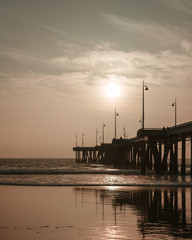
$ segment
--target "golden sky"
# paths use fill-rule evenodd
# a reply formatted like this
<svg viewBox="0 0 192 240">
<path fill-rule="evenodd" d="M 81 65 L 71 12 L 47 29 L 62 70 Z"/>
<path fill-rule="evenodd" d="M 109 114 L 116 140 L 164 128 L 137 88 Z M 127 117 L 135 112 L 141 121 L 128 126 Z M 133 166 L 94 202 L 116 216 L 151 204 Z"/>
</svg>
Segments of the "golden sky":
<svg viewBox="0 0 192 240">
<path fill-rule="evenodd" d="M 117 121 L 117 138 L 123 136 L 123 130 L 125 126 L 128 137 L 135 137 L 137 131 L 141 126 L 140 120 L 142 113 L 142 83 L 145 82 L 149 89 L 145 94 L 145 128 L 160 128 L 174 125 L 174 109 L 171 105 L 177 98 L 177 124 L 192 120 L 192 108 L 191 104 L 192 96 L 192 0 L 186 0 L 117 0 L 45 0 L 0 0 L 0 142 L 0 157 L 73 157 L 72 148 L 75 144 L 75 135 L 77 134 L 78 145 L 82 144 L 82 133 L 84 133 L 84 141 L 86 146 L 94 146 L 96 142 L 96 129 L 98 129 L 98 143 L 102 134 L 102 124 L 105 123 L 105 142 L 110 142 L 114 136 L 114 112 L 116 107 L 118 114 Z"/>
</svg>

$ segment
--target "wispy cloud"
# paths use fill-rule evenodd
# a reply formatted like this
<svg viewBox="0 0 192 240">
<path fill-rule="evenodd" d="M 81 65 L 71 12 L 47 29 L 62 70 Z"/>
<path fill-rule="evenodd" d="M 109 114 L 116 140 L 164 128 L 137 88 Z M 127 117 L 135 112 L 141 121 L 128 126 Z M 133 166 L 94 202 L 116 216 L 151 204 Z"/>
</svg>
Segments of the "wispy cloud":
<svg viewBox="0 0 192 240">
<path fill-rule="evenodd" d="M 109 79 L 109 76 L 116 75 L 118 79 L 122 79 L 122 76 L 127 78 L 125 82 L 132 84 L 136 84 L 142 80 L 140 79 L 144 79 L 149 82 L 156 84 L 163 84 L 170 85 L 175 84 L 187 86 L 190 85 L 191 80 L 190 80 L 192 56 L 187 54 L 183 53 L 174 52 L 170 50 L 162 51 L 155 53 L 136 51 L 126 52 L 113 49 L 108 48 L 104 49 L 97 49 L 84 52 L 77 57 L 70 58 L 66 56 L 52 59 L 51 60 L 54 64 L 58 64 L 65 72 L 65 69 L 75 69 L 81 72 L 89 72 L 90 80 L 94 75 L 94 82 L 103 77 L 103 80 Z M 189 51 L 190 45 L 186 43 L 185 49 Z"/>
<path fill-rule="evenodd" d="M 28 16 L 26 16 L 20 13 L 19 14 L 7 8 L 0 6 L 0 12 L 4 13 L 4 14 L 8 15 L 8 16 L 16 21 L 21 20 L 21 21 L 26 23 L 29 24 L 29 27 L 33 25 L 39 28 L 43 29 L 48 30 L 49 34 L 50 32 L 55 33 L 61 35 L 64 37 L 70 38 L 70 37 L 67 32 L 62 29 L 56 28 L 58 27 L 53 26 L 43 23 L 43 21 L 39 22 L 41 21 L 35 20 L 33 19 Z"/>
<path fill-rule="evenodd" d="M 157 3 L 178 11 L 191 14 L 192 12 L 192 1 L 190 0 L 168 0 L 170 1 L 164 0 L 160 0 L 162 1 L 156 0 L 152 0 Z"/>
<path fill-rule="evenodd" d="M 178 28 L 169 28 L 168 26 L 164 26 L 158 23 L 153 22 L 141 21 L 137 21 L 123 17 L 118 17 L 114 15 L 106 13 L 101 13 L 101 16 L 108 22 L 115 27 L 120 29 L 125 32 L 130 33 L 135 33 L 139 34 L 142 38 L 143 42 L 144 41 L 156 42 L 157 45 L 174 44 L 180 44 L 183 39 L 183 37 L 179 31 Z"/>
<path fill-rule="evenodd" d="M 184 52 L 187 53 L 191 54 L 192 52 L 192 42 L 187 41 L 183 41 L 181 44 L 181 46 Z"/>
<path fill-rule="evenodd" d="M 0 80 L 1 90 L 6 91 L 10 91 L 15 89 L 18 91 L 29 91 L 33 92 L 42 91 L 50 91 L 60 93 L 67 95 L 78 93 L 79 98 L 91 89 L 94 91 L 94 89 L 110 81 L 117 81 L 124 86 L 139 86 L 143 80 L 154 85 L 165 86 L 192 87 L 191 78 L 192 72 L 191 68 L 192 56 L 190 54 L 174 52 L 170 50 L 160 51 L 157 53 L 152 53 L 145 51 L 133 51 L 127 52 L 111 48 L 109 44 L 104 44 L 104 46 L 98 46 L 93 49 L 84 49 L 79 47 L 79 52 L 70 54 L 70 53 L 64 55 L 66 56 L 47 59 L 44 60 L 27 56 L 17 52 L 17 54 L 13 53 L 9 52 L 9 58 L 15 59 L 15 61 L 22 61 L 22 65 L 27 66 L 27 71 L 23 71 L 23 69 L 16 71 L 5 71 L 1 70 Z M 183 46 L 187 52 L 191 50 L 191 45 L 186 43 Z M 45 67 L 49 69 L 49 71 L 43 70 Z"/>
</svg>

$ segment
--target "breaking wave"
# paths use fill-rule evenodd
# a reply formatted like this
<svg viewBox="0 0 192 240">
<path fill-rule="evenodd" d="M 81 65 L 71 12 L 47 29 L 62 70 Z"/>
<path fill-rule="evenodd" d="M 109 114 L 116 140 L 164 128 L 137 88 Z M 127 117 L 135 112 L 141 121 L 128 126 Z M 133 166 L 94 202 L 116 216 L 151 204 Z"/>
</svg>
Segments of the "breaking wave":
<svg viewBox="0 0 192 240">
<path fill-rule="evenodd" d="M 192 187 L 192 178 L 189 173 L 189 169 L 188 167 L 186 176 L 165 174 L 163 175 L 156 175 L 154 171 L 150 171 L 148 170 L 146 174 L 141 174 L 139 169 L 116 169 L 111 166 L 106 167 L 100 164 L 77 164 L 72 160 L 50 159 L 9 159 L 0 161 L 0 185 L 36 186 L 124 186 L 147 187 Z"/>
</svg>

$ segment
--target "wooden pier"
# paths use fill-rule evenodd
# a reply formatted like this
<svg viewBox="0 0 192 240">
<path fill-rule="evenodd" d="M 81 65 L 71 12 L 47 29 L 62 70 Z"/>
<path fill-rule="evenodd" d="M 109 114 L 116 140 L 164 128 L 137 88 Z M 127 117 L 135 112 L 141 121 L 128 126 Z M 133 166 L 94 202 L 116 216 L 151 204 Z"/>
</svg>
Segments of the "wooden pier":
<svg viewBox="0 0 192 240">
<path fill-rule="evenodd" d="M 93 147 L 74 147 L 75 155 L 76 162 L 91 163 L 113 164 L 118 167 L 122 168 L 131 169 L 140 169 L 141 173 L 146 173 L 147 170 L 154 170 L 158 174 L 162 174 L 166 172 L 176 174 L 186 175 L 186 146 L 190 147 L 190 173 L 192 176 L 192 122 L 187 122 L 173 127 L 168 128 L 156 129 L 142 129 L 138 130 L 136 138 L 126 139 L 113 139 L 111 143 Z M 178 163 L 179 158 L 181 161 L 181 166 L 179 170 Z M 179 145 L 181 150 L 181 156 L 179 156 Z M 189 145 L 185 144 L 188 142 Z"/>
</svg>

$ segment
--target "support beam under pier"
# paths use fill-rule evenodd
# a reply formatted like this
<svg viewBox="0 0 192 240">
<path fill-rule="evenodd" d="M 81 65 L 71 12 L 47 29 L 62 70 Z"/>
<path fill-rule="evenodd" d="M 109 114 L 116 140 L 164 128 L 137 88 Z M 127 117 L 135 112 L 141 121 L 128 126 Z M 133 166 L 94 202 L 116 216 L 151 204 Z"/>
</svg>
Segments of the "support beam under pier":
<svg viewBox="0 0 192 240">
<path fill-rule="evenodd" d="M 186 165 L 185 163 L 186 149 L 185 137 L 182 137 L 182 156 L 181 171 L 181 175 L 185 175 Z"/>
<path fill-rule="evenodd" d="M 175 152 L 174 157 L 174 170 L 173 168 L 174 174 L 178 174 L 178 140 L 179 139 L 175 138 L 174 147 Z"/>
<path fill-rule="evenodd" d="M 190 170 L 190 174 L 192 177 L 192 136 L 190 137 L 191 143 L 191 153 L 190 156 L 191 154 L 190 158 L 191 157 Z"/>
</svg>

